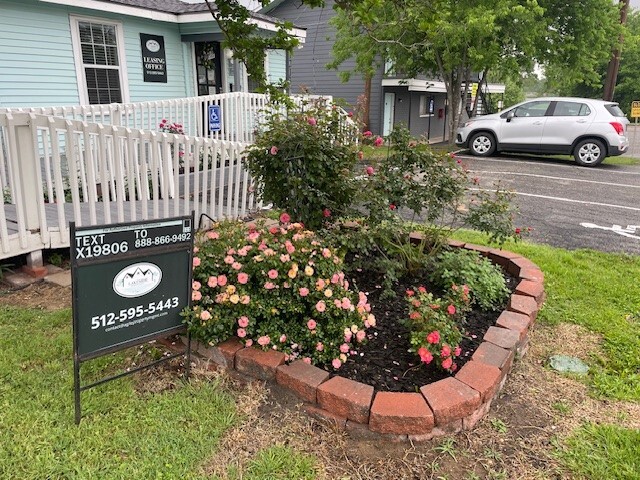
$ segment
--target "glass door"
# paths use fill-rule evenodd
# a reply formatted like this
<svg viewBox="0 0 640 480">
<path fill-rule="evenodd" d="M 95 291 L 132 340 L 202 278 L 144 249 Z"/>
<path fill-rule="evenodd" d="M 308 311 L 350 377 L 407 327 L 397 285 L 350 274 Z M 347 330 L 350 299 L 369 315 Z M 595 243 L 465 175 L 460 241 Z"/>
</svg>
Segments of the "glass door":
<svg viewBox="0 0 640 480">
<path fill-rule="evenodd" d="M 206 95 L 214 95 L 222 92 L 221 71 L 221 51 L 219 42 L 194 42 L 197 79 L 197 92 L 199 96 Z"/>
</svg>

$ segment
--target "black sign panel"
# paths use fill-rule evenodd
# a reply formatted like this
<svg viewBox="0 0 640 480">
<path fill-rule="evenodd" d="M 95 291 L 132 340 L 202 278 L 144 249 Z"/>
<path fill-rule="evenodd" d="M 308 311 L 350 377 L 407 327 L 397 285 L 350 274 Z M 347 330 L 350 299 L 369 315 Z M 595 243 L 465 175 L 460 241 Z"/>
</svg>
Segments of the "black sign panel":
<svg viewBox="0 0 640 480">
<path fill-rule="evenodd" d="M 167 83 L 167 70 L 164 40 L 163 36 L 146 34 L 140 33 L 143 69 L 143 76 L 144 82 L 154 82 Z"/>
<path fill-rule="evenodd" d="M 85 360 L 159 337 L 185 330 L 180 312 L 190 304 L 193 239 L 193 220 L 191 216 L 148 222 L 134 222 L 122 224 L 76 228 L 72 225 L 72 254 L 74 334 L 74 351 L 79 360 Z"/>
</svg>

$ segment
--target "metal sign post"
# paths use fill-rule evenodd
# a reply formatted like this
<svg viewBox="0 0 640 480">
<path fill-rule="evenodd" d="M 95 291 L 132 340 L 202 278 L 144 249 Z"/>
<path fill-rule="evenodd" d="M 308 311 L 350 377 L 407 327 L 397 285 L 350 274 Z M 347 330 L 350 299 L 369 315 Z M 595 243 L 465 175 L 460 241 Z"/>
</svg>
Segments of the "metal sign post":
<svg viewBox="0 0 640 480">
<path fill-rule="evenodd" d="M 80 392 L 87 389 L 186 354 L 186 374 L 188 379 L 190 362 L 190 336 L 186 351 L 82 387 L 80 379 L 80 366 L 82 362 L 132 346 L 185 331 L 181 312 L 191 304 L 192 265 L 194 232 L 194 220 L 193 215 L 155 221 L 133 222 L 100 226 L 80 227 L 70 224 L 71 238 L 74 364 L 76 424 L 81 420 Z"/>
</svg>

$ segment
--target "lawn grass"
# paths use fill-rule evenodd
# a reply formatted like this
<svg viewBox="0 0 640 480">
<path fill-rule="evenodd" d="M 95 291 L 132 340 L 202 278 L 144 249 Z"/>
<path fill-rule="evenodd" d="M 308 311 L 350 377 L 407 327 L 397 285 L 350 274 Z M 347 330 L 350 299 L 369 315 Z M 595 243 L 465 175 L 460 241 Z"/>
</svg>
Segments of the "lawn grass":
<svg viewBox="0 0 640 480">
<path fill-rule="evenodd" d="M 524 242 L 514 243 L 505 244 L 504 249 L 522 254 L 537 264 L 544 271 L 547 300 L 537 319 L 552 326 L 564 322 L 579 325 L 602 336 L 601 356 L 591 358 L 588 381 L 594 396 L 598 398 L 640 402 L 640 281 L 640 257 L 584 250 L 571 251 Z M 637 479 L 640 471 L 640 434 L 638 430 L 608 424 L 606 419 L 601 419 L 602 424 L 584 423 L 565 442 L 558 445 L 557 454 L 567 468 L 579 478 L 628 480 Z M 475 232 L 459 231 L 453 236 L 457 239 L 487 245 L 486 236 Z M 562 346 L 558 345 L 558 353 L 562 353 Z"/>
<path fill-rule="evenodd" d="M 223 432 L 237 421 L 233 398 L 218 387 L 215 382 L 193 382 L 189 385 L 178 382 L 177 388 L 159 393 L 136 393 L 131 376 L 82 392 L 83 419 L 78 427 L 74 422 L 71 311 L 46 312 L 8 307 L 0 307 L 0 474 L 2 479 L 57 479 L 68 478 L 97 479 L 198 478 L 198 466 L 213 450 Z M 82 373 L 89 379 L 130 363 L 123 352 L 87 363 Z"/>
</svg>

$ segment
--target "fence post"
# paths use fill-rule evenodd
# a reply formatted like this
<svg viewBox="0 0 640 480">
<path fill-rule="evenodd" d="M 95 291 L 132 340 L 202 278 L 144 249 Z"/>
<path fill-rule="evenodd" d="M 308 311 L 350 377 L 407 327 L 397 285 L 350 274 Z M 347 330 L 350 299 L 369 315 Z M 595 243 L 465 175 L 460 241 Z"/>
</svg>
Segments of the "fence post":
<svg viewBox="0 0 640 480">
<path fill-rule="evenodd" d="M 20 198 L 16 198 L 16 202 L 21 202 L 24 214 L 24 226 L 26 230 L 31 232 L 40 231 L 39 202 L 42 193 L 37 191 L 42 185 L 38 175 L 39 161 L 36 155 L 36 144 L 34 140 L 35 136 L 31 130 L 37 128 L 29 123 L 15 125 L 15 129 L 18 179 L 20 183 Z M 43 259 L 42 250 L 37 250 L 27 254 L 27 264 L 23 271 L 38 278 L 46 275 Z"/>
</svg>

